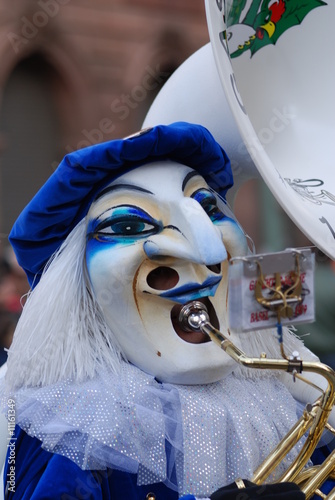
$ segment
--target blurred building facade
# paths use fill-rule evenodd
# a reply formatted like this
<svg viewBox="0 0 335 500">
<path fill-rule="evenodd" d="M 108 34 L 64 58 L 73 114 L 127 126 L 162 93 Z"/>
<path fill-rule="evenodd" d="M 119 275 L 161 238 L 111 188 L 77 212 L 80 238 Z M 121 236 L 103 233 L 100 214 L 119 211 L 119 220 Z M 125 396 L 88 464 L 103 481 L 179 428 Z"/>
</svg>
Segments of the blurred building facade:
<svg viewBox="0 0 335 500">
<path fill-rule="evenodd" d="M 4 240 L 18 214 L 53 171 L 66 153 L 98 142 L 127 135 L 139 129 L 150 104 L 165 81 L 185 59 L 209 40 L 203 0 L 80 0 L 0 0 L 0 87 L 1 91 L 0 110 L 0 231 Z"/>
</svg>

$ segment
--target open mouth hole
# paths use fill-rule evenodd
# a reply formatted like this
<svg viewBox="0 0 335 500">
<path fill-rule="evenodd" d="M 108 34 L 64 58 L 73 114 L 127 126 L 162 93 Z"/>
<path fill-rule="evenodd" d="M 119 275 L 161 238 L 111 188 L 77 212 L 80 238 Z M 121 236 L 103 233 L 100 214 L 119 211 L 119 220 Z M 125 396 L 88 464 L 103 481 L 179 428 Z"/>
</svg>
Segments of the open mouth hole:
<svg viewBox="0 0 335 500">
<path fill-rule="evenodd" d="M 159 290 L 168 290 L 175 287 L 179 281 L 179 276 L 177 272 L 172 268 L 163 266 L 159 266 L 150 272 L 147 277 L 147 283 L 152 289 Z"/>
<path fill-rule="evenodd" d="M 171 321 L 174 329 L 176 333 L 180 338 L 186 342 L 196 344 L 206 343 L 211 341 L 208 335 L 201 332 L 192 331 L 192 332 L 185 330 L 179 321 L 179 315 L 180 311 L 185 304 L 177 304 L 172 307 L 171 313 Z M 208 297 L 198 299 L 196 300 L 204 304 L 207 308 L 210 320 L 210 322 L 215 328 L 219 329 L 219 321 L 216 314 L 215 310 Z"/>
</svg>

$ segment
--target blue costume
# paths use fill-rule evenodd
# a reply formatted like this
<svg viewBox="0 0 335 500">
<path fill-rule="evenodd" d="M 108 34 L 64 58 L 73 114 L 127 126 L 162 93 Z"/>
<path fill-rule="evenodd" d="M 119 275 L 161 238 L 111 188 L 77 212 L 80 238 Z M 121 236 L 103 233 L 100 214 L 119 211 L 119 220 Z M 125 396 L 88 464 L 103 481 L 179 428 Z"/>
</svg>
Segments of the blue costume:
<svg viewBox="0 0 335 500">
<path fill-rule="evenodd" d="M 153 493 L 157 499 L 176 500 L 180 498 L 177 493 L 161 483 L 139 487 L 136 483 L 136 475 L 111 470 L 101 471 L 83 471 L 70 460 L 60 455 L 52 454 L 41 449 L 41 443 L 35 438 L 31 438 L 23 431 L 17 428 L 16 433 L 18 457 L 16 464 L 17 471 L 16 480 L 17 487 L 14 494 L 7 487 L 6 498 L 10 500 L 19 498 L 23 500 L 40 500 L 54 498 L 65 500 L 82 500 L 87 499 L 94 500 L 117 499 L 125 498 L 129 500 L 144 500 L 149 493 Z M 328 453 L 327 448 L 321 448 L 314 453 L 313 460 L 314 464 L 322 463 Z M 329 481 L 321 490 L 327 495 L 335 485 L 334 481 Z M 184 495 L 182 500 L 195 500 L 194 495 Z M 8 473 L 8 459 L 3 477 Z M 293 498 L 298 498 L 299 492 L 295 490 Z"/>
<path fill-rule="evenodd" d="M 66 457 L 48 452 L 41 448 L 41 441 L 28 435 L 18 427 L 15 433 L 17 454 L 16 467 L 16 481 L 17 487 L 14 494 L 7 488 L 8 500 L 18 498 L 25 500 L 38 500 L 49 498 L 57 498 L 65 500 L 84 499 L 90 498 L 92 500 L 115 499 L 123 498 L 140 500 L 145 499 L 148 493 L 153 492 L 157 499 L 174 500 L 179 498 L 178 493 L 160 483 L 151 485 L 140 486 L 136 485 L 136 474 L 125 473 L 115 470 L 93 471 L 80 469 L 76 464 Z M 193 500 L 194 496 L 186 496 L 185 500 Z M 8 464 L 4 475 L 8 474 Z"/>
<path fill-rule="evenodd" d="M 112 141 L 79 151 L 67 155 L 53 174 L 35 197 L 23 211 L 13 227 L 9 238 L 17 256 L 18 261 L 25 271 L 32 288 L 37 285 L 45 265 L 54 252 L 58 249 L 69 233 L 85 215 L 97 192 L 114 178 L 142 164 L 166 158 L 188 165 L 196 169 L 206 178 L 207 182 L 223 196 L 233 183 L 229 159 L 207 130 L 199 126 L 191 126 L 185 123 L 177 123 L 172 127 L 160 126 L 145 130 L 126 139 Z M 73 478 L 78 476 L 78 485 L 83 487 L 83 498 L 88 498 L 86 488 L 88 483 L 94 485 L 89 488 L 90 498 L 119 498 L 121 494 L 125 498 L 144 498 L 149 491 L 157 492 L 158 498 L 174 499 L 179 497 L 176 492 L 162 484 L 140 487 L 136 485 L 136 474 L 128 474 L 115 470 L 111 475 L 105 471 L 97 472 L 95 477 L 93 473 L 87 470 L 83 471 L 67 458 L 42 450 L 40 441 L 28 435 L 17 426 L 16 458 L 17 486 L 15 498 L 49 498 L 52 490 L 56 499 L 62 493 L 71 495 L 63 498 L 79 498 L 77 483 L 73 484 Z"/>
</svg>

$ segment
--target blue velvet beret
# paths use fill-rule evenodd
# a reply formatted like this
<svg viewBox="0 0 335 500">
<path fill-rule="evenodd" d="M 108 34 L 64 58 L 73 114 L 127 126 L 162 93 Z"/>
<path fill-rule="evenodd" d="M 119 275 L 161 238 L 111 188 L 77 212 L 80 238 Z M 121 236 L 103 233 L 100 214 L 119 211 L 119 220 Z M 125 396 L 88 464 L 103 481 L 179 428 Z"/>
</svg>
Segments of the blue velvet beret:
<svg viewBox="0 0 335 500">
<path fill-rule="evenodd" d="M 27 274 L 30 284 L 37 283 L 45 265 L 54 252 L 58 249 L 77 223 L 85 216 L 94 197 L 102 187 L 124 173 L 146 163 L 163 159 L 169 159 L 191 167 L 199 172 L 211 187 L 224 197 L 227 191 L 233 184 L 230 162 L 226 154 L 207 129 L 201 126 L 182 122 L 178 122 L 170 125 L 160 125 L 140 132 L 128 138 L 110 141 L 82 149 L 66 155 L 56 170 L 22 212 L 15 223 L 9 237 L 19 263 Z"/>
</svg>

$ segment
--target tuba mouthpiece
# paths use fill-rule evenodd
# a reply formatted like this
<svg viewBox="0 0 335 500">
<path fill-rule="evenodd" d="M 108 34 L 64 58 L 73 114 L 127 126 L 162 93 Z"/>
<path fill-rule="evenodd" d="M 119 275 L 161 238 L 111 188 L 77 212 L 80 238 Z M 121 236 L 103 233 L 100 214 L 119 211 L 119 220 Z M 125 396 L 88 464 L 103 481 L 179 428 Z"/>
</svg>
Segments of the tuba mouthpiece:
<svg viewBox="0 0 335 500">
<path fill-rule="evenodd" d="M 205 323 L 209 322 L 209 317 L 207 307 L 202 303 L 197 301 L 193 301 L 183 306 L 179 314 L 179 321 L 183 328 L 187 331 L 201 331 L 201 325 Z"/>
</svg>

